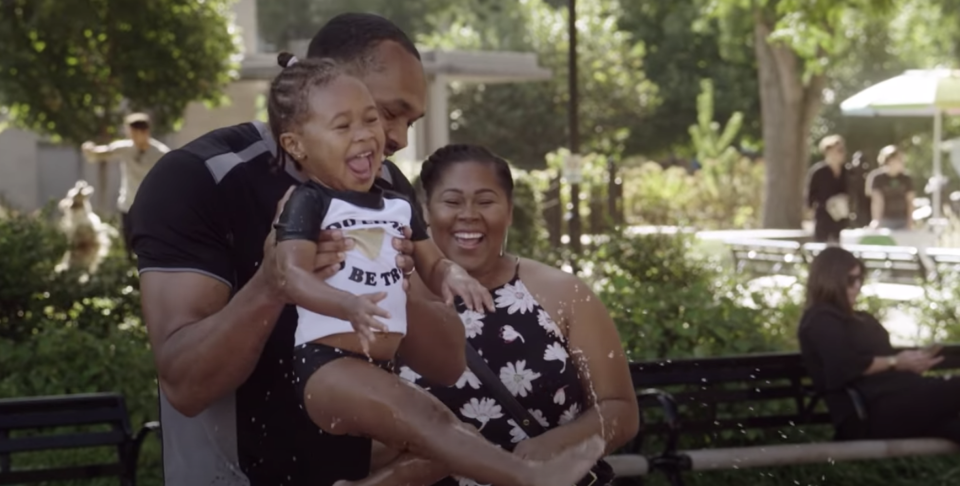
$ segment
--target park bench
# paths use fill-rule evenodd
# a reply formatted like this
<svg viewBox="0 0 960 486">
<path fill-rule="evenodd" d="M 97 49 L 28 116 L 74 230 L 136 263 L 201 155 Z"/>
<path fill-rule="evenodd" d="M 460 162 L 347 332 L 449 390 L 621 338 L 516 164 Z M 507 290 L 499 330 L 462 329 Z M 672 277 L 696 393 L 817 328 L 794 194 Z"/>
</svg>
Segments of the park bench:
<svg viewBox="0 0 960 486">
<path fill-rule="evenodd" d="M 844 249 L 851 252 L 863 262 L 867 270 L 867 277 L 873 281 L 897 284 L 914 285 L 928 280 L 928 269 L 922 258 L 921 252 L 915 247 L 875 245 L 843 245 Z M 816 256 L 829 246 L 823 243 L 808 243 L 803 246 L 803 250 L 808 256 L 808 261 L 812 261 Z"/>
<path fill-rule="evenodd" d="M 629 484 L 629 477 L 638 477 L 657 472 L 664 474 L 673 486 L 683 485 L 683 472 L 784 466 L 952 453 L 960 450 L 951 441 L 931 439 L 836 441 L 830 417 L 821 398 L 814 390 L 799 353 L 780 353 L 732 357 L 634 362 L 630 366 L 641 409 L 642 426 L 636 439 L 616 455 L 608 458 L 623 483 Z M 945 359 L 936 369 L 960 369 L 960 344 L 943 349 Z M 861 421 L 867 418 L 865 402 L 856 390 L 851 388 L 847 392 Z M 715 446 L 722 439 L 724 446 Z"/>
<path fill-rule="evenodd" d="M 944 248 L 932 247 L 924 250 L 924 252 L 934 268 L 934 272 L 938 280 L 942 283 L 942 278 L 947 275 L 956 274 L 960 271 L 960 249 L 952 248 Z"/>
<path fill-rule="evenodd" d="M 104 477 L 117 477 L 124 486 L 135 486 L 138 457 L 141 445 L 148 434 L 160 427 L 156 421 L 144 425 L 134 434 L 123 397 L 112 393 L 0 399 L 0 485 L 23 484 Z M 69 449 L 86 450 L 97 448 L 116 448 L 116 460 L 106 463 L 69 466 L 50 464 L 26 467 L 15 465 L 19 460 L 40 452 Z"/>
<path fill-rule="evenodd" d="M 786 275 L 796 275 L 798 270 L 806 263 L 801 244 L 794 241 L 766 239 L 728 239 L 725 243 L 729 247 L 737 273 L 746 273 L 753 276 Z"/>
</svg>

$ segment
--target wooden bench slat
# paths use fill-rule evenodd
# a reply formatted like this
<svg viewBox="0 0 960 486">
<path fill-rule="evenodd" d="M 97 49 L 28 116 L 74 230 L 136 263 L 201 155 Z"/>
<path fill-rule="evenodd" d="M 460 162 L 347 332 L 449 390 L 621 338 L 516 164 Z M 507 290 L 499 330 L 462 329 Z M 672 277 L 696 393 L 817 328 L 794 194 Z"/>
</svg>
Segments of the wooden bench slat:
<svg viewBox="0 0 960 486">
<path fill-rule="evenodd" d="M 92 424 L 99 423 L 126 423 L 126 416 L 123 410 L 116 407 L 85 410 L 69 410 L 46 412 L 32 412 L 0 415 L 0 430 L 11 430 Z"/>
<path fill-rule="evenodd" d="M 86 410 L 104 408 L 124 408 L 122 396 L 115 393 L 93 393 L 85 394 L 58 396 L 21 397 L 0 400 L 0 415 L 34 412 L 43 412 L 73 410 Z"/>
<path fill-rule="evenodd" d="M 75 479 L 91 479 L 100 477 L 121 476 L 125 470 L 121 464 L 97 464 L 99 465 L 80 466 L 38 470 L 16 470 L 0 474 L 0 485 L 10 485 L 41 482 L 42 481 L 57 481 Z"/>
<path fill-rule="evenodd" d="M 0 442 L 0 454 L 7 454 L 15 452 L 23 452 L 87 447 L 116 446 L 128 441 L 128 437 L 123 431 L 115 430 L 116 431 L 83 433 L 61 435 L 20 437 L 6 438 Z"/>
</svg>

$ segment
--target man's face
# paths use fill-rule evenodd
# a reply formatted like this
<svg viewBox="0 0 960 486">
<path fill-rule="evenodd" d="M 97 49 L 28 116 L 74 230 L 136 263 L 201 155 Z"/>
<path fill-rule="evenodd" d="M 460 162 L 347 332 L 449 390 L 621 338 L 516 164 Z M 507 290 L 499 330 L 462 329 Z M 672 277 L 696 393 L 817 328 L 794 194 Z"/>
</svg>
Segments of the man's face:
<svg viewBox="0 0 960 486">
<path fill-rule="evenodd" d="M 844 162 L 846 155 L 846 148 L 844 142 L 838 142 L 826 150 L 825 154 L 825 158 L 829 165 L 836 166 L 841 164 Z"/>
<path fill-rule="evenodd" d="M 128 137 L 133 141 L 136 146 L 144 146 L 149 143 L 150 133 L 149 129 L 140 129 L 128 126 L 127 131 Z"/>
<path fill-rule="evenodd" d="M 416 121 L 423 117 L 426 99 L 426 82 L 422 65 L 418 59 L 395 42 L 385 40 L 376 49 L 375 55 L 380 63 L 380 69 L 372 69 L 361 77 L 371 94 L 377 106 L 386 137 L 384 154 L 387 158 L 408 145 L 408 129 Z"/>
</svg>

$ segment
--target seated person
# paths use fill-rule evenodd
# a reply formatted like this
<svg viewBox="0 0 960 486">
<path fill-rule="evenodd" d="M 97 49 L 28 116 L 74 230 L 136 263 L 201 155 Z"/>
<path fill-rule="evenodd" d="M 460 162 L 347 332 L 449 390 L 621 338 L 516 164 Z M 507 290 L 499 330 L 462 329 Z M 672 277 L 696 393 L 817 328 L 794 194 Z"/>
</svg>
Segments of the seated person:
<svg viewBox="0 0 960 486">
<path fill-rule="evenodd" d="M 889 334 L 873 315 L 854 310 L 864 276 L 864 266 L 851 252 L 833 246 L 822 251 L 811 264 L 807 289 L 807 301 L 798 332 L 803 359 L 817 389 L 823 395 L 840 439 L 885 439 L 923 437 L 941 437 L 960 443 L 960 381 L 921 375 L 942 360 L 936 347 L 896 352 L 890 342 Z M 867 423 L 860 423 L 846 388 L 856 389 L 866 401 Z"/>
<path fill-rule="evenodd" d="M 603 452 L 604 442 L 598 435 L 568 448 L 546 461 L 529 461 L 495 446 L 465 424 L 433 396 L 402 381 L 393 371 L 393 359 L 406 330 L 406 298 L 390 237 L 400 237 L 404 226 L 412 227 L 415 266 L 429 288 L 452 302 L 457 295 L 474 311 L 495 310 L 490 293 L 460 267 L 447 260 L 427 234 L 417 208 L 401 196 L 373 185 L 383 160 L 384 135 L 375 103 L 365 85 L 331 60 L 301 61 L 284 52 L 278 59 L 284 68 L 271 85 L 268 107 L 271 130 L 278 143 L 278 167 L 289 156 L 308 181 L 294 189 L 277 222 L 277 259 L 290 298 L 297 304 L 299 317 L 294 350 L 295 382 L 307 414 L 324 432 L 373 438 L 388 445 L 445 464 L 451 471 L 487 483 L 509 486 L 573 484 L 586 474 Z M 340 272 L 325 282 L 312 273 L 319 231 L 339 227 L 358 244 L 348 252 Z"/>
<path fill-rule="evenodd" d="M 871 200 L 872 227 L 885 228 L 894 230 L 911 229 L 913 224 L 913 205 L 915 196 L 912 178 L 904 172 L 904 154 L 894 145 L 883 147 L 878 156 L 879 167 L 869 174 L 866 181 L 866 191 Z"/>
</svg>

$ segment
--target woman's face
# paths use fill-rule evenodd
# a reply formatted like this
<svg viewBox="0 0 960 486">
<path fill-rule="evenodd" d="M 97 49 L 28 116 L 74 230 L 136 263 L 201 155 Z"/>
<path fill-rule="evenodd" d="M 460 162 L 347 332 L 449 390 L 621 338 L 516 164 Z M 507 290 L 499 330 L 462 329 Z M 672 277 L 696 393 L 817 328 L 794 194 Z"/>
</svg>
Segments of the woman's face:
<svg viewBox="0 0 960 486">
<path fill-rule="evenodd" d="M 453 163 L 443 171 L 429 198 L 427 205 L 431 236 L 445 255 L 472 274 L 492 270 L 497 264 L 505 236 L 512 221 L 512 205 L 491 164 L 472 162 Z"/>
<path fill-rule="evenodd" d="M 847 294 L 851 306 L 855 306 L 858 296 L 859 296 L 864 277 L 859 266 L 855 266 L 848 274 L 847 279 Z"/>
</svg>

